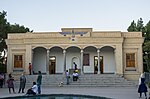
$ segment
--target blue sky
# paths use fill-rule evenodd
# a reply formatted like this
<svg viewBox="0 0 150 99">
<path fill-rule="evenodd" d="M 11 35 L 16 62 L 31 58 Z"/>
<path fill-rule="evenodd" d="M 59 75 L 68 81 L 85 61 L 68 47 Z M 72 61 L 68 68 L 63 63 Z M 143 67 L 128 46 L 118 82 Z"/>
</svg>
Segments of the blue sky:
<svg viewBox="0 0 150 99">
<path fill-rule="evenodd" d="M 149 3 L 150 5 L 150 0 L 1 0 L 0 3 L 0 11 L 2 12 L 3 10 L 7 12 L 7 20 L 12 24 L 16 23 L 28 27 L 35 32 L 59 31 L 61 31 L 61 28 L 79 28 L 77 27 L 84 28 L 93 28 L 93 30 L 98 31 L 127 31 L 127 29 L 130 24 L 134 19 L 137 23 L 137 21 L 140 17 L 143 18 L 144 24 L 146 24 L 150 19 L 150 14 L 149 12 L 150 8 Z"/>
</svg>

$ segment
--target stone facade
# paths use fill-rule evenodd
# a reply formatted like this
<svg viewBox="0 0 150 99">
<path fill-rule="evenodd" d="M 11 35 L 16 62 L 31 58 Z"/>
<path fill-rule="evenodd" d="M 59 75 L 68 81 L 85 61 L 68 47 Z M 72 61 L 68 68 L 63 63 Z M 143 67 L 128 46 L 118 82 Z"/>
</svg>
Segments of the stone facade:
<svg viewBox="0 0 150 99">
<path fill-rule="evenodd" d="M 88 73 L 94 73 L 94 69 L 95 63 L 93 62 L 97 62 L 96 67 L 97 65 L 98 69 L 97 74 L 106 73 L 112 73 L 122 75 L 126 78 L 128 79 L 137 80 L 139 76 L 143 71 L 142 45 L 144 41 L 144 39 L 141 32 L 131 32 L 109 31 L 93 31 L 92 28 L 62 28 L 62 32 L 44 32 L 22 33 L 18 33 L 8 34 L 8 39 L 6 39 L 6 42 L 8 47 L 7 68 L 7 72 L 10 73 L 19 73 L 24 72 L 27 74 L 29 73 L 28 68 L 28 64 L 32 62 L 33 66 L 34 72 L 36 72 L 41 69 L 43 73 L 47 74 L 51 74 L 64 73 L 66 69 L 73 69 L 72 65 L 73 61 L 76 61 L 78 66 L 81 71 L 81 74 Z M 127 66 L 127 54 L 130 54 L 134 53 L 134 66 Z M 20 67 L 15 67 L 15 62 L 14 64 L 15 59 L 14 55 L 21 55 L 22 66 Z M 85 57 L 84 56 L 85 53 L 88 53 L 89 57 L 89 63 L 87 67 L 84 62 L 83 63 Z M 52 57 L 53 56 L 56 58 L 54 67 L 53 68 L 51 67 L 52 59 L 50 62 L 50 57 Z M 103 57 L 103 62 L 101 65 L 101 59 L 99 58 Z M 96 55 L 97 57 L 97 61 L 95 61 L 96 59 Z M 36 65 L 41 64 L 38 66 Z M 103 67 L 100 66 L 103 65 Z"/>
</svg>

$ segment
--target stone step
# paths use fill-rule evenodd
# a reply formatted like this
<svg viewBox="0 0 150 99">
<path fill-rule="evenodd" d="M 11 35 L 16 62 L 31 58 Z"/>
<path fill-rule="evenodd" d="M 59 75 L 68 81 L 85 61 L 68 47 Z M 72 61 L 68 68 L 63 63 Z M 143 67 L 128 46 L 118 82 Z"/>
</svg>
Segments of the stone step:
<svg viewBox="0 0 150 99">
<path fill-rule="evenodd" d="M 133 86 L 133 84 L 111 84 L 113 83 L 105 84 L 91 84 L 93 83 L 89 84 L 85 84 L 81 83 L 83 84 L 76 83 L 78 84 L 72 83 L 71 83 L 68 85 L 65 84 L 67 83 L 64 83 L 63 86 L 73 86 L 80 87 L 84 86 L 85 87 L 92 87 L 96 86 L 100 87 L 135 87 L 135 85 Z M 59 86 L 59 83 L 55 83 L 43 84 L 42 82 L 42 86 L 46 86 L 44 87 L 49 86 L 55 87 L 53 86 Z M 31 84 L 26 84 L 26 86 L 30 87 L 33 85 Z M 15 84 L 16 87 L 19 87 L 19 84 Z"/>
<path fill-rule="evenodd" d="M 135 86 L 137 85 L 137 81 L 129 81 L 124 78 L 120 75 L 110 74 L 89 74 L 85 75 L 80 75 L 79 80 L 77 82 L 73 82 L 72 80 L 72 76 L 70 79 L 70 85 L 67 86 L 86 86 L 88 87 L 93 86 L 97 87 L 95 86 L 104 87 L 110 87 L 108 86 L 112 87 L 115 86 L 115 87 L 119 86 L 121 87 L 125 86 L 129 87 L 131 86 Z M 58 86 L 60 82 L 63 82 L 65 87 L 66 85 L 67 87 L 66 83 L 66 79 L 65 75 L 59 74 L 61 75 L 42 75 L 42 86 Z M 25 85 L 30 86 L 32 86 L 32 82 L 35 81 L 36 83 L 37 75 L 26 75 L 27 80 L 27 84 Z M 19 76 L 17 75 L 13 75 L 15 79 L 15 86 L 19 86 Z"/>
</svg>

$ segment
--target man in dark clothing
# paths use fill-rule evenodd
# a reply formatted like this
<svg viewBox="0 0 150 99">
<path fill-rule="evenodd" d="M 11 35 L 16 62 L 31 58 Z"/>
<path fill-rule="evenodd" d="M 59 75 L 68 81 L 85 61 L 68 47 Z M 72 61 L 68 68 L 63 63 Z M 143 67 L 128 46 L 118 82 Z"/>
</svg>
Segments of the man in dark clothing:
<svg viewBox="0 0 150 99">
<path fill-rule="evenodd" d="M 29 68 L 28 66 L 29 71 L 29 75 L 33 74 L 32 73 L 32 65 L 33 64 L 29 63 Z"/>
<path fill-rule="evenodd" d="M 42 77 L 41 71 L 39 71 L 38 74 L 37 82 L 38 90 L 38 94 L 41 94 L 41 89 Z"/>
</svg>

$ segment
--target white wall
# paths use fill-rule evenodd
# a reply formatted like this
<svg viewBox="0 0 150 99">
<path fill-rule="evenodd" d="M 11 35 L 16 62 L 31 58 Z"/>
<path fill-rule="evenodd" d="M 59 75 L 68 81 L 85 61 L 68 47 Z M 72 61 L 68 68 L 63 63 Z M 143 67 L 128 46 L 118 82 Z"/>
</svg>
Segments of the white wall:
<svg viewBox="0 0 150 99">
<path fill-rule="evenodd" d="M 114 50 L 113 49 L 109 47 L 107 47 L 103 48 L 100 52 L 100 56 L 103 56 L 103 72 L 106 73 L 115 73 L 116 69 L 115 71 L 115 59 Z M 86 51 L 86 53 L 89 53 L 90 57 L 90 66 L 84 66 L 84 73 L 94 73 L 94 56 L 98 56 L 96 50 L 95 52 L 91 50 L 92 51 Z"/>
<path fill-rule="evenodd" d="M 76 60 L 77 68 L 81 68 L 80 63 L 80 53 L 78 52 L 70 53 L 72 52 L 67 52 L 66 55 L 66 69 L 68 70 L 74 68 L 72 67 L 73 63 L 72 60 L 75 56 L 77 59 Z"/>
<path fill-rule="evenodd" d="M 116 69 L 115 71 L 115 57 L 114 52 L 112 48 L 107 47 L 103 49 L 102 48 L 100 55 L 101 56 L 103 56 L 103 63 L 104 69 L 104 73 L 115 73 Z"/>
<path fill-rule="evenodd" d="M 33 64 L 32 62 L 33 67 L 33 71 L 36 73 L 38 73 L 39 69 L 42 73 L 46 73 L 46 58 L 47 52 L 46 54 L 46 49 L 40 48 L 38 48 L 34 51 L 33 56 Z"/>
<path fill-rule="evenodd" d="M 56 68 L 56 73 L 63 73 L 64 65 L 63 59 L 63 55 L 62 51 L 60 51 L 56 50 L 58 51 L 53 52 L 55 51 L 50 51 L 50 56 L 55 56 L 56 58 L 56 67 L 55 70 Z"/>
<path fill-rule="evenodd" d="M 84 73 L 94 73 L 94 56 L 97 56 L 97 52 L 87 52 L 85 53 L 89 53 L 90 66 L 84 66 Z"/>
</svg>

